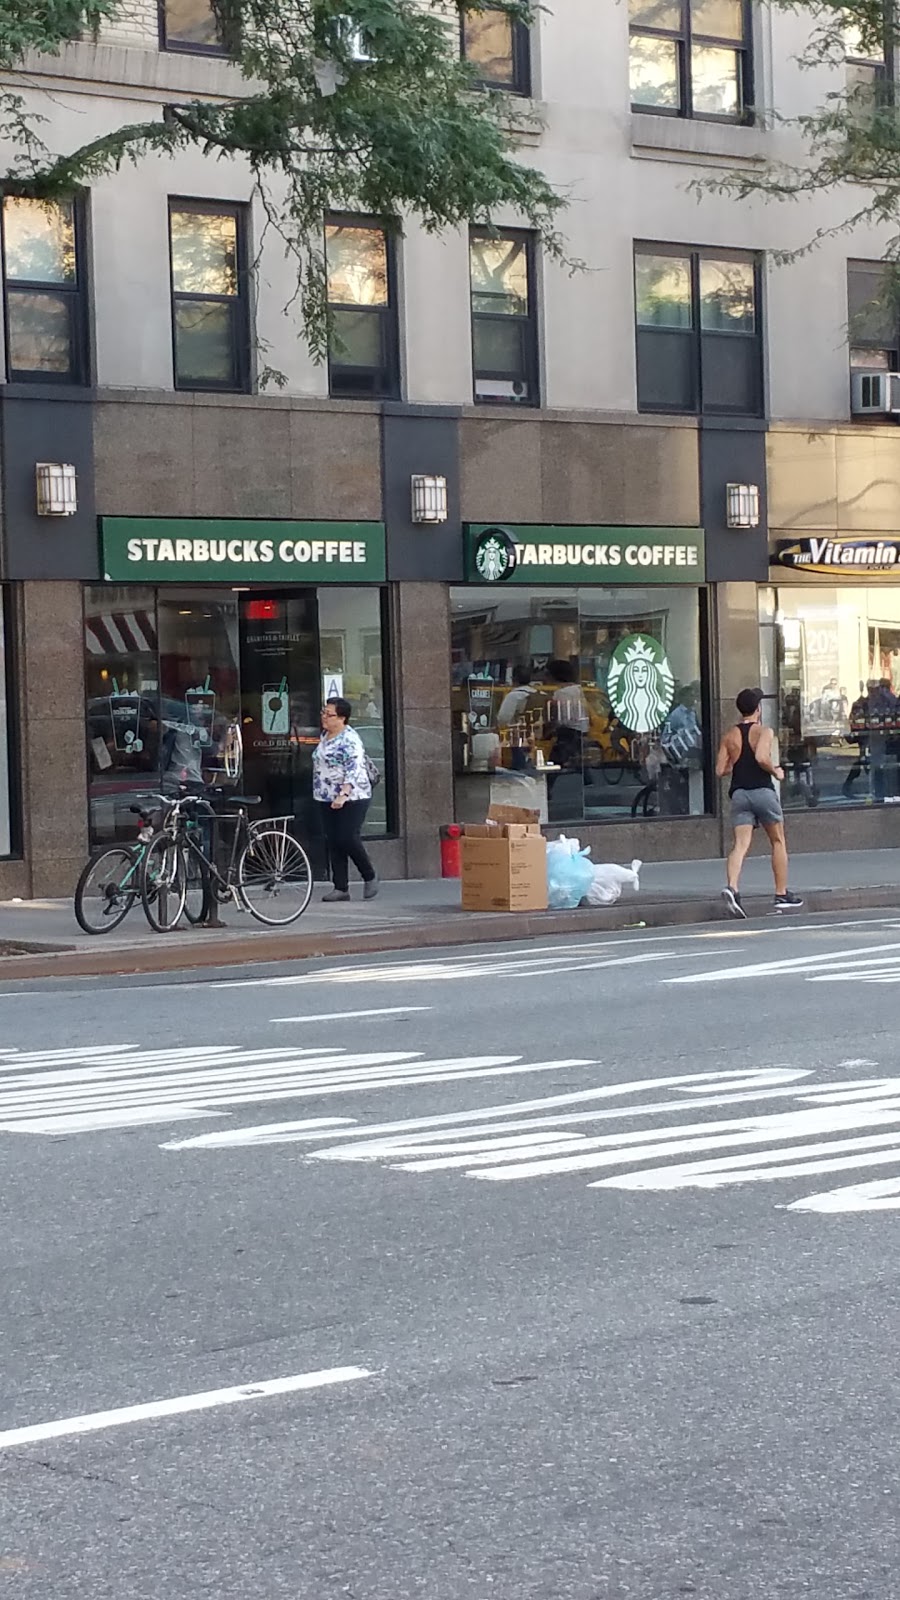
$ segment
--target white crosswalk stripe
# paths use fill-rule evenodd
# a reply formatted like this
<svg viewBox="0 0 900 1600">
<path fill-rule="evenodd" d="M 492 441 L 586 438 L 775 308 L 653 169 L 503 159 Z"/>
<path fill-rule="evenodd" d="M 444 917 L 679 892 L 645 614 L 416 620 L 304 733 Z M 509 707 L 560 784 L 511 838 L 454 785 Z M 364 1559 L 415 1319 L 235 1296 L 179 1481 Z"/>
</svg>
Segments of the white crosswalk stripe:
<svg viewBox="0 0 900 1600">
<path fill-rule="evenodd" d="M 552 1072 L 594 1064 L 579 1057 L 526 1063 L 519 1054 L 492 1054 L 428 1059 L 419 1051 L 350 1052 L 339 1047 L 282 1047 L 248 1050 L 228 1045 L 143 1051 L 131 1044 L 86 1049 L 39 1051 L 5 1051 L 0 1061 L 0 1132 L 60 1135 L 227 1115 L 227 1108 L 259 1103 L 533 1073 Z M 339 1116 L 308 1122 L 306 1126 L 338 1128 L 346 1119 Z"/>
<path fill-rule="evenodd" d="M 663 981 L 670 986 L 699 985 L 755 979 L 787 978 L 829 984 L 838 983 L 879 984 L 900 982 L 900 942 L 894 941 L 858 949 L 848 948 L 823 953 L 819 952 L 797 957 L 778 958 L 756 963 L 748 962 L 716 968 L 704 963 L 704 970 L 672 977 L 664 976 Z"/>
<path fill-rule="evenodd" d="M 265 1124 L 169 1141 L 163 1148 L 172 1151 L 223 1150 L 289 1143 L 304 1145 L 307 1159 L 330 1163 L 380 1162 L 410 1175 L 457 1172 L 485 1183 L 505 1183 L 575 1174 L 587 1175 L 590 1188 L 661 1192 L 813 1178 L 815 1174 L 894 1164 L 900 1171 L 900 1077 L 886 1076 L 814 1083 L 807 1071 L 785 1066 L 746 1071 L 695 1073 L 604 1085 L 533 1100 L 380 1124 L 344 1126 L 336 1144 L 329 1130 L 299 1122 Z M 791 1210 L 828 1211 L 900 1208 L 900 1177 L 871 1186 L 852 1186 L 844 1208 L 838 1190 L 789 1202 Z M 696 1112 L 717 1110 L 734 1114 L 696 1120 Z M 868 1060 L 840 1065 L 870 1066 Z"/>
</svg>

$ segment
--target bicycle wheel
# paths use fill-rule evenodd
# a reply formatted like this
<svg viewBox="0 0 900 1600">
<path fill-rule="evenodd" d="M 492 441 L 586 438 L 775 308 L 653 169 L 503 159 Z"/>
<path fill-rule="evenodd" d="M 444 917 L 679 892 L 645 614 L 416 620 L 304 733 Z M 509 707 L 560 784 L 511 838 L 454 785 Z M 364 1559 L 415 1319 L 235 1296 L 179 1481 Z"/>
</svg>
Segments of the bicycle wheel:
<svg viewBox="0 0 900 1600">
<path fill-rule="evenodd" d="M 312 869 L 305 851 L 295 838 L 284 829 L 262 826 L 254 829 L 238 860 L 237 867 L 238 890 L 244 905 L 256 919 L 268 925 L 284 926 L 299 918 L 308 906 L 313 886 Z"/>
<path fill-rule="evenodd" d="M 185 857 L 185 887 L 186 891 L 184 913 L 190 923 L 195 926 L 203 922 L 207 913 L 208 897 L 211 886 L 208 870 L 204 861 L 192 851 L 187 851 Z"/>
<path fill-rule="evenodd" d="M 134 847 L 117 845 L 88 861 L 80 874 L 74 896 L 74 912 L 79 925 L 87 934 L 101 934 L 109 932 L 120 924 L 134 904 L 139 895 L 139 851 Z"/>
<path fill-rule="evenodd" d="M 173 931 L 184 911 L 186 894 L 186 869 L 181 846 L 171 833 L 162 832 L 155 835 L 147 847 L 141 870 L 141 896 L 144 910 L 151 927 L 159 933 Z"/>
</svg>

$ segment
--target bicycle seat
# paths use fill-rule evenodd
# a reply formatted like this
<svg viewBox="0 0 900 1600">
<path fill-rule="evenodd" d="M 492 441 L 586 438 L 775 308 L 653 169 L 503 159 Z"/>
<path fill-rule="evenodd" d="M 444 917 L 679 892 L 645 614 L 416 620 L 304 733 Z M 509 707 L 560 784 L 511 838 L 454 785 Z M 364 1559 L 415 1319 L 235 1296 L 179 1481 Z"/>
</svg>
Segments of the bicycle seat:
<svg viewBox="0 0 900 1600">
<path fill-rule="evenodd" d="M 235 795 L 230 793 L 226 793 L 219 797 L 221 800 L 234 805 L 241 805 L 254 806 L 261 803 L 261 796 L 257 795 Z"/>
</svg>

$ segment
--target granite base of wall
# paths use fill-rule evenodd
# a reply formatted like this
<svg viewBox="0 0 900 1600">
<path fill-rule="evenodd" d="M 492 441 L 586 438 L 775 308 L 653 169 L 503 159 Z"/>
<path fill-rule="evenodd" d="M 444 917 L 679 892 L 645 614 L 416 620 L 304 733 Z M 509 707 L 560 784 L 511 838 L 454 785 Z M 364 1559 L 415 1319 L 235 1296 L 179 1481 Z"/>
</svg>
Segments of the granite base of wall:
<svg viewBox="0 0 900 1600">
<path fill-rule="evenodd" d="M 870 849 L 892 849 L 900 847 L 900 805 L 887 805 L 854 808 L 846 807 L 808 809 L 801 811 L 790 810 L 785 813 L 788 849 L 792 853 L 827 852 Z"/>
<path fill-rule="evenodd" d="M 30 896 L 30 877 L 27 864 L 23 859 L 16 861 L 0 861 L 0 901 L 12 899 L 17 897 L 26 898 Z"/>
<path fill-rule="evenodd" d="M 561 834 L 578 838 L 582 847 L 590 846 L 593 861 L 628 864 L 634 857 L 646 862 L 701 860 L 715 858 L 721 855 L 719 822 L 714 817 L 699 817 L 602 824 L 576 823 L 553 825 L 544 830 L 548 837 L 557 837 Z"/>
</svg>

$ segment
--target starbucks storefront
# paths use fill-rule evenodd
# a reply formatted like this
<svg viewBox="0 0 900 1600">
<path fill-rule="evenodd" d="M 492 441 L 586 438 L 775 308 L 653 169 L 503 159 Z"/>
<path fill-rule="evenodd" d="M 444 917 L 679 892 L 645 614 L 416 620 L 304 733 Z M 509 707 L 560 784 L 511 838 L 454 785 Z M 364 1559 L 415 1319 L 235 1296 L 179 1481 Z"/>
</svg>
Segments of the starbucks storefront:
<svg viewBox="0 0 900 1600">
<path fill-rule="evenodd" d="M 466 528 L 466 586 L 451 589 L 451 669 L 456 820 L 482 820 L 488 804 L 503 800 L 537 806 L 550 826 L 704 816 L 711 811 L 708 624 L 703 531 L 697 528 L 480 526 Z"/>
<path fill-rule="evenodd" d="M 217 522 L 101 518 L 104 583 L 85 586 L 85 652 L 88 777 L 92 844 L 134 836 L 134 794 L 190 782 L 221 783 L 233 767 L 234 730 L 239 728 L 243 757 L 241 787 L 262 797 L 258 815 L 292 815 L 308 840 L 314 838 L 318 821 L 311 795 L 311 767 L 323 698 L 338 693 L 354 704 L 354 724 L 385 779 L 376 790 L 367 820 L 366 833 L 383 836 L 391 824 L 393 789 L 386 759 L 386 639 L 384 529 L 380 523 Z"/>
</svg>

